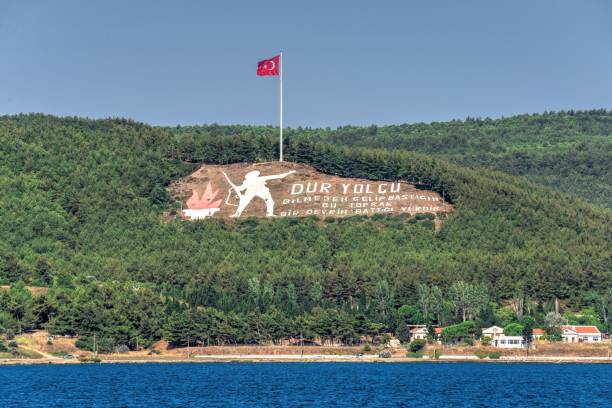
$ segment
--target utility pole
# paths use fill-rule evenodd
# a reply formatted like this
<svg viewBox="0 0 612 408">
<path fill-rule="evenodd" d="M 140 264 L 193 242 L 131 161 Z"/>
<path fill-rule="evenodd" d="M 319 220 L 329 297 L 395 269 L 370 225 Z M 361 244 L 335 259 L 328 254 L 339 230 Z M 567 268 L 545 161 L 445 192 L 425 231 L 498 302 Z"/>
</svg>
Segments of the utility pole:
<svg viewBox="0 0 612 408">
<path fill-rule="evenodd" d="M 302 333 L 300 333 L 300 337 L 301 351 L 301 356 L 303 359 L 304 351 L 304 346 L 303 337 Z"/>
<path fill-rule="evenodd" d="M 97 349 L 96 339 L 96 335 L 94 332 L 94 336 L 93 343 L 94 341 L 93 347 L 94 351 L 94 355 L 96 358 L 98 354 Z"/>
</svg>

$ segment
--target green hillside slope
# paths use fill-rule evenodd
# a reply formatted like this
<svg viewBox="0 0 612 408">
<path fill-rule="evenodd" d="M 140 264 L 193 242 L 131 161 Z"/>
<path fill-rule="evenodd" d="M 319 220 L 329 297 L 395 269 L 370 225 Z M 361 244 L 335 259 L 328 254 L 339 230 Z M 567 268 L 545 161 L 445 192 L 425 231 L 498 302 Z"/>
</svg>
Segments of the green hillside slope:
<svg viewBox="0 0 612 408">
<path fill-rule="evenodd" d="M 170 181 L 193 170 L 198 162 L 220 163 L 273 160 L 276 140 L 247 131 L 225 137 L 208 132 L 174 133 L 125 120 L 92 120 L 34 115 L 0 117 L 0 283 L 14 285 L 10 291 L 0 293 L 0 327 L 14 332 L 44 326 L 57 333 L 97 335 L 112 345 L 146 344 L 163 337 L 182 345 L 187 338 L 218 342 L 263 342 L 293 335 L 318 336 L 349 342 L 363 334 L 374 335 L 401 327 L 401 321 L 447 324 L 461 320 L 463 308 L 459 297 L 470 297 L 470 316 L 492 323 L 504 316 L 499 305 L 511 301 L 522 306 L 515 318 L 529 313 L 540 320 L 558 297 L 567 310 L 606 304 L 606 291 L 612 284 L 610 257 L 611 211 L 506 174 L 482 169 L 474 170 L 417 153 L 339 148 L 307 138 L 293 137 L 285 149 L 288 160 L 303 162 L 330 173 L 376 179 L 404 179 L 426 183 L 456 204 L 456 210 L 436 233 L 430 220 L 387 216 L 338 220 L 299 219 L 245 220 L 230 224 L 217 221 L 162 221 L 161 213 L 174 207 L 164 188 Z M 444 296 L 435 312 L 423 311 L 423 288 L 440 288 Z M 46 295 L 32 298 L 22 284 L 50 287 Z"/>
<path fill-rule="evenodd" d="M 604 110 L 593 110 L 524 115 L 498 119 L 473 119 L 425 124 L 426 123 L 362 127 L 345 126 L 337 129 L 294 129 L 286 131 L 288 136 L 308 136 L 316 139 L 349 146 L 406 150 L 424 153 L 466 166 L 491 168 L 515 175 L 520 175 L 540 184 L 581 197 L 596 205 L 612 208 L 612 112 Z M 260 134 L 272 134 L 279 131 L 269 128 L 237 126 L 181 127 L 177 133 L 187 136 L 205 133 L 213 135 Z"/>
</svg>

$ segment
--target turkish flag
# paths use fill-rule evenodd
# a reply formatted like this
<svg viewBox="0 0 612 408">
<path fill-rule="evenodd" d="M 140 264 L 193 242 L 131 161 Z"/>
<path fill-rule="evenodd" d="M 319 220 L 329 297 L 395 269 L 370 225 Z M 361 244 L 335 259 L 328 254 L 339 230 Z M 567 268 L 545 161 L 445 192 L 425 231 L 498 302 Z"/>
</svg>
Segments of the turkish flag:
<svg viewBox="0 0 612 408">
<path fill-rule="evenodd" d="M 269 75 L 274 76 L 278 76 L 280 73 L 280 55 L 257 62 L 257 76 L 267 76 Z"/>
</svg>

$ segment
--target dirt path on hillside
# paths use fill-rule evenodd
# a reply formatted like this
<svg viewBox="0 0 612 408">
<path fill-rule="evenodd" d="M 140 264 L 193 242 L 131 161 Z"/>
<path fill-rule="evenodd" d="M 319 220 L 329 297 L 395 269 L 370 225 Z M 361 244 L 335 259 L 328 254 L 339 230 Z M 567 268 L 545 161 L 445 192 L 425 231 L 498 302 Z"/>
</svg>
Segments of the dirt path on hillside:
<svg viewBox="0 0 612 408">
<path fill-rule="evenodd" d="M 39 349 L 33 348 L 28 346 L 20 345 L 19 344 L 19 348 L 21 348 L 39 354 L 45 358 L 52 360 L 58 360 L 63 358 L 61 358 L 45 352 Z"/>
<path fill-rule="evenodd" d="M 53 355 L 39 350 L 33 350 L 36 352 L 39 354 L 40 354 L 45 358 L 51 359 L 54 360 L 61 359 L 60 357 L 56 356 Z M 29 349 L 32 350 L 34 349 Z"/>
</svg>

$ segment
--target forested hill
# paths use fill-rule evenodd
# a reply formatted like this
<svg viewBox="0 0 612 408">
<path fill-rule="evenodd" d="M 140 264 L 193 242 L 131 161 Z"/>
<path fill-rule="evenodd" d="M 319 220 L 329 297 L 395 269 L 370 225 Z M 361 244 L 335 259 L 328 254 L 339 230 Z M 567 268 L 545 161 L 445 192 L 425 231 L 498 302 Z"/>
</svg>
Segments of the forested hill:
<svg viewBox="0 0 612 408">
<path fill-rule="evenodd" d="M 232 131 L 210 127 L 175 133 L 126 120 L 93 120 L 36 115 L 0 116 L 0 283 L 13 285 L 11 291 L 0 291 L 0 330 L 16 332 L 43 326 L 55 333 L 97 335 L 116 345 L 146 344 L 164 337 L 183 345 L 187 336 L 201 339 L 202 333 L 218 342 L 258 342 L 297 334 L 353 340 L 365 333 L 372 334 L 403 329 L 402 322 L 448 324 L 458 321 L 468 306 L 469 316 L 487 323 L 529 314 L 540 320 L 558 298 L 566 311 L 588 308 L 598 314 L 612 283 L 610 258 L 612 223 L 611 211 L 510 175 L 484 169 L 475 170 L 419 153 L 338 147 L 307 136 L 290 135 L 286 148 L 287 160 L 309 164 L 325 172 L 362 178 L 418 181 L 449 198 L 457 208 L 437 233 L 426 217 L 375 216 L 371 218 L 242 220 L 231 224 L 218 221 L 164 221 L 163 212 L 176 209 L 165 188 L 173 180 L 190 172 L 201 162 L 218 163 L 274 160 L 278 140 L 250 127 L 235 127 Z M 46 286 L 50 291 L 33 298 L 23 285 Z M 512 301 L 516 315 L 503 310 Z"/>
<path fill-rule="evenodd" d="M 581 197 L 595 205 L 612 208 L 612 112 L 604 110 L 593 110 L 524 115 L 498 119 L 471 119 L 425 124 L 426 123 L 362 127 L 346 126 L 335 129 L 291 129 L 287 131 L 287 136 L 305 135 L 336 144 L 361 147 L 406 150 L 424 153 L 466 166 L 496 169 L 510 174 L 524 176 L 537 183 Z M 222 127 L 213 125 L 201 127 L 182 127 L 178 132 L 184 135 L 201 133 L 218 134 L 272 134 L 274 130 L 266 128 L 235 126 Z"/>
</svg>

